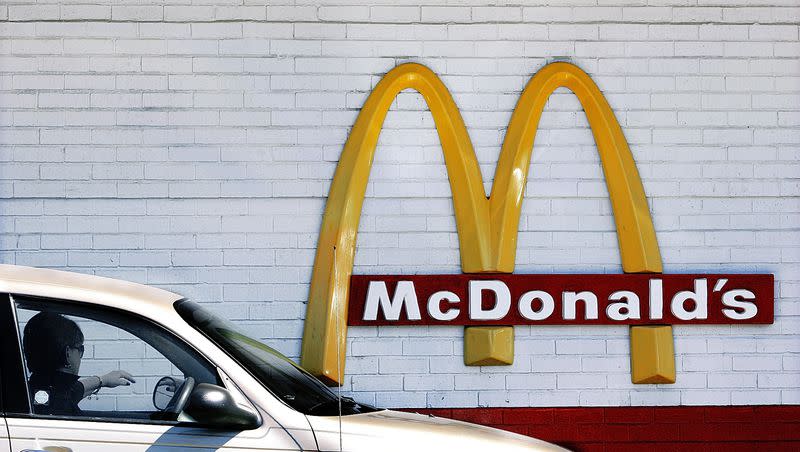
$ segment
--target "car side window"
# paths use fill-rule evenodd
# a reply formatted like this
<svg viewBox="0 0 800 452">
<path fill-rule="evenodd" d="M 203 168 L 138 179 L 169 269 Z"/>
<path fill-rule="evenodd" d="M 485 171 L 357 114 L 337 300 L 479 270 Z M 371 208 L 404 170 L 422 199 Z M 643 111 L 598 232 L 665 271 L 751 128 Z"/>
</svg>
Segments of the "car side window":
<svg viewBox="0 0 800 452">
<path fill-rule="evenodd" d="M 101 306 L 47 299 L 13 296 L 32 415 L 69 417 L 109 418 L 132 421 L 176 421 L 154 405 L 154 392 L 157 382 L 165 377 L 171 377 L 172 387 L 159 386 L 158 399 L 170 398 L 183 381 L 191 377 L 197 383 L 221 384 L 215 367 L 177 337 L 145 319 Z"/>
</svg>

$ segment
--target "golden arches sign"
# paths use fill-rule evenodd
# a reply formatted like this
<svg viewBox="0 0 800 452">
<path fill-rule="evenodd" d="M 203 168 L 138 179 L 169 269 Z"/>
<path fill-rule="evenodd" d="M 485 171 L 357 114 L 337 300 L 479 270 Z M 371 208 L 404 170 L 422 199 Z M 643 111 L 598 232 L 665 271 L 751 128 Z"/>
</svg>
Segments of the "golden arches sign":
<svg viewBox="0 0 800 452">
<path fill-rule="evenodd" d="M 339 161 L 330 190 L 321 229 L 311 282 L 302 347 L 301 365 L 330 384 L 341 384 L 344 371 L 349 282 L 352 273 L 358 227 L 364 198 L 376 146 L 384 120 L 395 97 L 404 89 L 414 89 L 422 95 L 431 111 L 440 140 L 451 188 L 459 239 L 462 270 L 466 273 L 492 272 L 513 273 L 520 213 L 534 141 L 540 118 L 547 100 L 556 88 L 565 87 L 572 90 L 583 106 L 599 152 L 614 213 L 623 269 L 627 273 L 662 272 L 662 264 L 658 244 L 642 184 L 626 140 L 613 112 L 598 87 L 585 72 L 572 64 L 557 62 L 545 66 L 532 77 L 523 91 L 510 120 L 495 173 L 491 195 L 487 199 L 474 150 L 458 108 L 448 90 L 438 76 L 425 66 L 411 63 L 398 66 L 385 75 L 367 99 L 350 133 Z"/>
</svg>

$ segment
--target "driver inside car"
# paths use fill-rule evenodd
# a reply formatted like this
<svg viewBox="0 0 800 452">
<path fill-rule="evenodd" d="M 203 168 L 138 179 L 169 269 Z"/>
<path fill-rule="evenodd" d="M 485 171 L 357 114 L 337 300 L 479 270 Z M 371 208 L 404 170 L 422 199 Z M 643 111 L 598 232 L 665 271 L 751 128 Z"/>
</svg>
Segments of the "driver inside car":
<svg viewBox="0 0 800 452">
<path fill-rule="evenodd" d="M 31 318 L 25 326 L 23 336 L 23 347 L 28 369 L 31 373 L 28 383 L 32 403 L 35 414 L 72 415 L 81 415 L 81 410 L 77 405 L 82 399 L 104 387 L 109 388 L 135 383 L 133 376 L 124 370 L 115 370 L 101 375 L 79 377 L 79 371 L 84 351 L 84 336 L 79 326 L 73 321 L 60 314 L 42 311 Z"/>
</svg>

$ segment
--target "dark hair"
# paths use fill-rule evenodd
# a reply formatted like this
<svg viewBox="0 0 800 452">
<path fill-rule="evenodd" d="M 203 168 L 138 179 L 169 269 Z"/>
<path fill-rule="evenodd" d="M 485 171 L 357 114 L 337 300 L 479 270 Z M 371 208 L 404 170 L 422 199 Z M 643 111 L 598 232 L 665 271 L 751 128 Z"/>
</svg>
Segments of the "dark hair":
<svg viewBox="0 0 800 452">
<path fill-rule="evenodd" d="M 84 336 L 78 325 L 73 321 L 59 314 L 42 311 L 29 320 L 24 329 L 23 338 L 23 347 L 28 369 L 33 373 L 45 373 L 52 372 L 66 365 L 66 348 L 83 344 Z"/>
</svg>

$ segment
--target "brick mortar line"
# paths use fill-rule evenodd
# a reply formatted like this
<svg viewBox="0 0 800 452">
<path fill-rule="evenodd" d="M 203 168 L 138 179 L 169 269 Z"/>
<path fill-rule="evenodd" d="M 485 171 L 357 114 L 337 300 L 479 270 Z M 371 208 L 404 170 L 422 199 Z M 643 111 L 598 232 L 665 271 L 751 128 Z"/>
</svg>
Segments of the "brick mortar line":
<svg viewBox="0 0 800 452">
<path fill-rule="evenodd" d="M 2 199 L 12 199 L 23 200 L 27 199 L 42 200 L 95 200 L 132 201 L 195 200 L 199 199 L 206 200 L 214 200 L 220 197 L 153 197 L 143 198 L 137 197 L 127 198 L 104 196 L 75 198 L 69 197 L 35 196 L 21 196 Z M 692 199 L 720 199 L 729 200 L 733 199 L 764 200 L 773 200 L 775 196 L 739 196 L 735 197 L 727 196 L 698 196 Z M 307 200 L 326 199 L 326 196 L 301 197 L 297 196 L 260 196 L 256 199 Z M 367 197 L 374 199 L 414 200 L 419 199 L 450 199 L 450 197 L 425 198 L 419 197 L 414 198 L 398 196 L 383 198 Z M 731 228 L 706 228 L 702 229 L 686 229 L 687 231 L 702 232 L 731 232 Z M 151 179 L 105 179 L 109 181 L 140 181 L 160 181 L 167 182 L 171 181 L 178 182 L 187 180 Z M 428 217 L 450 217 L 451 215 L 404 214 L 400 215 L 374 215 L 377 216 Z M 755 229 L 736 229 L 732 231 L 747 231 L 764 232 L 800 230 L 800 228 L 794 228 L 761 230 Z M 369 231 L 377 233 L 394 234 L 408 232 L 442 232 L 453 233 L 457 231 L 415 231 Z M 578 231 L 572 230 L 564 231 L 548 230 L 540 232 L 584 232 L 588 233 L 601 232 L 614 232 L 614 230 L 601 231 L 595 230 Z M 525 199 L 563 199 L 571 197 L 531 196 L 526 195 Z M 675 196 L 673 197 L 658 197 L 654 199 L 685 199 L 685 196 Z M 41 179 L 5 179 L 11 181 L 24 181 L 35 182 Z M 728 213 L 708 213 L 703 215 L 721 216 L 726 215 L 739 215 Z M 141 213 L 131 213 L 123 216 L 151 216 L 151 214 Z M 95 214 L 95 216 L 116 216 L 121 214 L 116 212 L 107 214 Z M 769 212 L 756 212 L 751 211 L 741 214 L 772 214 Z M 599 196 L 588 199 L 598 200 L 607 199 L 607 196 Z M 258 216 L 258 214 L 236 214 L 230 216 Z M 239 199 L 244 196 L 224 196 L 225 200 L 230 198 Z M 49 213 L 53 216 L 69 216 L 78 214 L 57 214 Z M 697 213 L 688 212 L 673 216 L 688 215 L 696 215 Z M 101 179 L 88 179 L 74 181 L 87 182 Z M 195 214 L 175 215 L 179 217 L 188 216 L 198 216 Z M 26 216 L 45 216 L 42 214 L 31 214 Z M 155 214 L 154 216 L 171 216 L 168 214 Z M 108 166 L 121 162 L 107 162 Z M 72 162 L 50 162 L 54 164 Z M 289 216 L 295 214 L 284 214 L 279 216 Z M 788 199 L 798 199 L 797 195 Z M 703 247 L 708 245 L 698 245 L 694 247 Z M 595 216 L 613 216 L 609 215 L 592 215 Z M 0 215 L 1 216 L 16 216 L 15 215 Z M 565 216 L 578 216 L 574 214 Z M 800 243 L 794 247 L 800 247 Z M 194 181 L 198 179 L 187 179 Z M 65 179 L 61 181 L 70 181 Z M 268 233 L 273 231 L 264 231 Z M 533 232 L 529 230 L 525 232 Z"/>
<path fill-rule="evenodd" d="M 529 21 L 523 20 L 503 22 L 494 21 L 472 22 L 438 22 L 412 21 L 407 22 L 359 21 L 328 21 L 324 20 L 312 21 L 305 20 L 295 21 L 288 19 L 277 20 L 243 19 L 221 20 L 139 20 L 63 19 L 7 19 L 0 22 L 1 23 L 99 23 L 104 24 L 125 23 L 148 24 L 196 24 L 247 23 L 282 24 L 303 25 L 307 24 L 354 25 L 387 25 L 412 27 L 421 25 L 425 26 L 432 25 L 444 26 L 453 25 L 588 25 L 658 25 L 662 26 L 683 25 L 753 25 L 762 26 L 785 25 L 798 26 L 797 22 L 777 22 L 707 21 L 698 22 L 688 21 L 654 21 L 650 22 L 638 21 L 620 21 L 616 20 L 608 21 L 558 21 L 554 20 L 546 21 Z M 795 6 L 773 6 L 773 8 L 800 9 Z M 768 5 L 762 8 L 770 8 Z"/>
<path fill-rule="evenodd" d="M 29 42 L 62 40 L 113 41 L 222 41 L 255 40 L 285 42 L 297 41 L 302 42 L 350 42 L 383 43 L 387 42 L 418 43 L 506 43 L 552 43 L 556 44 L 571 43 L 591 43 L 595 44 L 612 43 L 641 44 L 654 44 L 671 43 L 675 44 L 714 43 L 741 43 L 772 44 L 799 43 L 799 39 L 769 40 L 753 40 L 746 38 L 724 40 L 719 38 L 705 39 L 698 38 L 694 39 L 644 39 L 633 40 L 621 38 L 603 38 L 553 39 L 545 38 L 537 39 L 493 38 L 483 38 L 479 40 L 463 38 L 453 39 L 440 39 L 418 38 L 407 39 L 397 38 L 386 39 L 376 38 L 330 37 L 262 37 L 249 35 L 231 36 L 182 36 L 178 37 L 162 36 L 82 36 L 78 35 L 72 36 L 38 34 L 36 35 L 0 35 L 4 38 Z M 365 56 L 348 56 L 345 58 L 380 58 L 384 59 L 397 58 L 409 58 L 401 56 L 383 56 L 379 57 Z M 307 57 L 321 56 L 312 54 L 290 56 Z M 476 58 L 467 56 L 457 56 L 449 58 Z M 613 56 L 608 58 L 632 58 L 624 56 Z M 656 58 L 659 56 L 638 56 L 644 58 Z M 496 57 L 480 57 L 486 59 L 499 59 Z M 76 54 L 86 56 L 92 56 L 97 54 Z M 698 55 L 697 57 L 709 57 L 709 55 Z M 515 57 L 498 57 L 502 59 Z"/>
<path fill-rule="evenodd" d="M 0 58 L 18 57 L 25 58 L 63 57 L 70 58 L 121 58 L 125 57 L 138 58 L 190 58 L 207 59 L 242 58 L 253 59 L 262 58 L 285 59 L 320 59 L 363 60 L 398 60 L 451 59 L 460 62 L 471 60 L 493 60 L 502 63 L 508 60 L 528 60 L 537 59 L 555 61 L 583 60 L 596 62 L 602 60 L 653 60 L 692 59 L 706 62 L 720 60 L 742 61 L 755 59 L 766 60 L 795 60 L 799 57 L 792 55 L 725 55 L 721 54 L 637 55 L 588 56 L 584 55 L 554 55 L 550 54 L 532 55 L 482 56 L 422 55 L 357 56 L 319 53 L 315 54 L 261 53 L 174 53 L 167 52 L 149 53 L 33 53 L 12 52 L 0 54 Z M 92 40 L 92 38 L 45 38 L 29 39 L 4 37 L 10 40 L 30 42 L 60 40 Z M 506 73 L 488 72 L 475 72 L 473 76 L 492 77 L 525 76 Z M 335 75 L 381 75 L 376 73 L 358 72 L 354 73 L 344 72 L 310 72 L 314 74 Z M 461 40 L 457 41 L 381 41 L 383 42 L 452 43 L 456 44 L 475 41 Z M 664 73 L 664 75 L 650 75 L 649 77 L 679 76 L 693 73 Z M 765 44 L 796 44 L 789 41 L 758 41 Z M 752 41 L 738 40 L 736 41 L 713 41 L 717 43 L 741 44 Z M 690 41 L 640 41 L 644 43 L 681 43 Z M 143 41 L 164 41 L 168 39 L 154 38 L 137 39 Z M 241 38 L 213 39 L 217 41 L 237 41 Z M 647 76 L 645 72 L 634 72 L 627 75 Z M 624 41 L 603 41 L 599 43 L 619 44 Z M 218 71 L 214 74 L 237 74 L 237 72 Z M 545 43 L 554 41 L 523 41 L 527 43 Z M 173 41 L 192 41 L 196 39 L 187 38 Z M 176 72 L 175 75 L 190 74 L 193 72 Z M 735 73 L 729 75 L 733 77 L 748 76 Z M 363 40 L 358 43 L 379 42 L 378 41 Z M 95 40 L 112 40 L 112 38 L 96 38 Z M 712 41 L 691 41 L 692 44 Z M 506 42 L 502 40 L 496 40 L 491 43 Z M 303 71 L 292 75 L 304 75 Z M 302 41 L 289 39 L 282 41 Z M 758 72 L 750 76 L 759 76 Z M 130 73 L 122 71 L 113 73 Z M 285 73 L 276 71 L 279 75 Z M 694 75 L 707 75 L 703 73 Z M 445 76 L 452 74 L 441 74 Z"/>
</svg>

